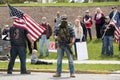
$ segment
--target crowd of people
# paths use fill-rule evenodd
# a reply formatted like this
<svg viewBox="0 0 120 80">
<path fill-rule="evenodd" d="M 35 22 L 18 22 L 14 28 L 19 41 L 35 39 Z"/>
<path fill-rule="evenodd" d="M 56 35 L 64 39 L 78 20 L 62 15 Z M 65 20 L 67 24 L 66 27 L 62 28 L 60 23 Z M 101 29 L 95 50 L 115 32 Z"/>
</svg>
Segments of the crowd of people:
<svg viewBox="0 0 120 80">
<path fill-rule="evenodd" d="M 75 73 L 74 69 L 73 56 L 72 49 L 71 49 L 74 44 L 75 48 L 75 54 L 77 58 L 77 53 L 76 42 L 81 42 L 88 41 L 87 34 L 89 34 L 89 39 L 91 42 L 92 38 L 92 34 L 91 30 L 93 25 L 93 19 L 95 22 L 96 37 L 98 40 L 102 40 L 102 46 L 101 55 L 113 56 L 114 54 L 113 41 L 114 37 L 114 33 L 116 29 L 116 27 L 120 27 L 120 13 L 117 9 L 117 7 L 112 7 L 112 11 L 113 10 L 109 15 L 105 16 L 105 15 L 99 7 L 97 7 L 94 16 L 92 16 L 90 15 L 90 11 L 88 10 L 85 11 L 85 15 L 84 16 L 78 15 L 75 20 L 73 24 L 71 23 L 67 20 L 67 16 L 66 14 L 62 15 L 61 16 L 59 11 L 58 11 L 55 19 L 54 20 L 55 25 L 53 30 L 52 32 L 52 28 L 48 22 L 46 17 L 42 17 L 42 22 L 39 24 L 42 26 L 46 29 L 42 34 L 38 40 L 34 42 L 31 39 L 29 35 L 29 32 L 25 29 L 14 26 L 10 27 L 8 31 L 8 29 L 3 30 L 3 35 L 7 34 L 7 37 L 4 37 L 3 41 L 4 40 L 10 40 L 11 44 L 10 57 L 10 61 L 8 66 L 8 70 L 7 72 L 8 74 L 12 74 L 14 63 L 17 56 L 18 55 L 19 55 L 21 64 L 21 74 L 30 74 L 30 72 L 27 72 L 26 67 L 26 49 L 28 45 L 29 52 L 27 53 L 32 54 L 31 61 L 32 64 L 53 64 L 51 63 L 50 63 L 39 61 L 36 55 L 36 54 L 38 51 L 37 45 L 37 41 L 39 41 L 40 47 L 40 56 L 41 58 L 44 54 L 44 52 L 47 58 L 49 55 L 49 46 L 50 38 L 52 35 L 53 33 L 53 37 L 55 40 L 55 46 L 57 50 L 57 58 L 58 56 L 57 63 L 57 67 L 56 74 L 52 76 L 55 77 L 60 77 L 62 72 L 62 58 L 64 54 L 64 52 L 66 52 L 68 60 L 70 72 L 70 77 L 75 77 L 74 73 Z M 44 44 L 46 44 L 45 49 L 44 48 Z M 34 50 L 34 51 L 31 50 L 35 49 Z M 27 40 L 27 45 L 26 43 Z M 92 18 L 93 17 L 95 18 Z"/>
</svg>

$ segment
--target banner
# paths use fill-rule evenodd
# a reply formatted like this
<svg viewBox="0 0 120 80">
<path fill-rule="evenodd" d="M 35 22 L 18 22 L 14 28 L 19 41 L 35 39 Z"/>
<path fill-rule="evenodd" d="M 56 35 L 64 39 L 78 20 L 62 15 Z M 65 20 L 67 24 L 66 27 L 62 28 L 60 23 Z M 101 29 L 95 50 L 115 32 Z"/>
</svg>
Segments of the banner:
<svg viewBox="0 0 120 80">
<path fill-rule="evenodd" d="M 77 59 L 79 60 L 83 60 L 88 59 L 88 54 L 86 42 L 76 42 L 77 54 Z"/>
<path fill-rule="evenodd" d="M 57 52 L 56 48 L 55 47 L 55 42 L 50 42 L 49 45 L 49 52 Z"/>
</svg>

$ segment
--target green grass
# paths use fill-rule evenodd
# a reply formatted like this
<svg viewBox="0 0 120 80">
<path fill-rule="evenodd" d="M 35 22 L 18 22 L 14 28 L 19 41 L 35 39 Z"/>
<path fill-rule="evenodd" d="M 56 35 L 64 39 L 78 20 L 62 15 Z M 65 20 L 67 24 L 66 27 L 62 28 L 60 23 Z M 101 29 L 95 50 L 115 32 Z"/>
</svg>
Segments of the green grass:
<svg viewBox="0 0 120 80">
<path fill-rule="evenodd" d="M 102 42 L 101 40 L 96 40 L 96 38 L 92 38 L 94 39 L 91 41 L 87 41 L 87 42 L 88 56 L 89 60 L 120 60 L 120 58 L 118 57 L 120 54 L 119 55 L 120 52 L 118 50 L 118 44 L 114 43 L 114 57 L 105 56 L 101 56 Z M 43 57 L 39 57 L 40 59 L 57 59 L 57 53 L 55 52 L 50 52 L 49 55 L 50 53 L 49 57 L 46 57 L 44 52 L 44 56 Z M 38 55 L 39 56 L 40 52 L 39 54 L 39 42 L 37 42 L 38 52 L 37 56 Z M 66 53 L 63 58 L 63 59 L 67 59 Z M 51 37 L 50 41 L 54 41 L 53 37 L 52 39 Z M 30 56 L 32 55 L 28 55 L 28 58 L 32 57 Z M 75 59 L 75 54 L 73 54 L 74 56 Z M 74 53 L 74 50 L 73 51 Z"/>
<path fill-rule="evenodd" d="M 120 60 L 120 58 L 118 58 L 118 46 L 115 42 L 114 45 L 114 53 L 115 51 L 114 55 L 116 56 L 112 57 L 114 58 L 106 56 L 102 57 L 101 56 L 101 46 L 102 44 L 100 40 L 96 40 L 96 37 L 95 39 L 94 37 L 92 41 L 88 41 L 87 44 L 88 50 L 89 60 Z M 85 71 L 83 70 L 87 71 L 85 70 L 90 71 L 88 70 L 97 71 L 115 71 L 120 70 L 120 64 L 75 64 L 75 70 L 78 71 Z M 52 65 L 32 65 L 29 63 L 27 63 L 27 69 L 29 70 L 34 69 L 38 69 L 36 70 L 41 69 L 46 69 L 44 70 L 51 69 L 56 70 L 57 64 L 55 63 Z M 46 56 L 39 58 L 42 59 L 49 59 L 49 60 L 53 59 L 57 59 L 57 53 L 50 52 L 50 56 L 48 57 L 44 57 Z M 1 66 L 0 65 L 0 69 L 5 68 L 3 69 L 7 69 L 8 63 L 9 62 L 0 62 Z M 64 69 L 62 70 L 69 70 L 68 64 L 63 64 L 62 68 Z M 20 63 L 16 62 L 14 68 L 16 69 L 20 69 Z M 66 56 L 66 54 L 63 58 L 63 59 L 67 59 Z M 54 39 L 52 38 L 49 40 L 54 41 Z M 32 55 L 28 55 L 28 58 L 32 57 L 30 56 Z M 39 42 L 38 44 L 38 49 L 39 47 Z M 39 52 L 38 55 L 39 57 Z"/>
<path fill-rule="evenodd" d="M 118 45 L 119 44 L 113 43 L 114 47 L 114 57 L 112 58 L 108 56 L 101 56 L 102 45 L 102 41 L 100 40 L 96 40 L 94 37 L 93 41 L 87 43 L 87 45 L 89 57 L 90 60 L 120 60 L 120 58 L 117 56 L 119 56 Z"/>
<path fill-rule="evenodd" d="M 92 3 L 46 3 L 44 4 L 40 3 L 36 3 L 22 4 L 12 4 L 12 6 L 107 6 L 116 5 L 120 5 L 120 2 L 96 2 Z M 1 6 L 5 6 L 5 4 L 1 4 Z"/>
<path fill-rule="evenodd" d="M 75 66 L 75 71 L 91 71 L 89 70 L 96 71 L 115 71 L 120 70 L 120 64 L 75 64 L 74 68 Z M 36 70 L 43 69 L 48 70 L 46 69 L 50 70 L 48 69 L 56 70 L 57 65 L 56 64 L 50 65 L 32 65 L 29 63 L 27 63 L 27 69 L 30 70 L 34 70 L 38 69 Z M 1 66 L 0 65 L 0 69 L 7 69 L 8 63 L 4 62 L 0 62 Z M 16 62 L 14 66 L 14 69 L 20 69 L 20 63 Z M 68 64 L 63 64 L 62 67 L 63 70 L 69 70 Z"/>
</svg>

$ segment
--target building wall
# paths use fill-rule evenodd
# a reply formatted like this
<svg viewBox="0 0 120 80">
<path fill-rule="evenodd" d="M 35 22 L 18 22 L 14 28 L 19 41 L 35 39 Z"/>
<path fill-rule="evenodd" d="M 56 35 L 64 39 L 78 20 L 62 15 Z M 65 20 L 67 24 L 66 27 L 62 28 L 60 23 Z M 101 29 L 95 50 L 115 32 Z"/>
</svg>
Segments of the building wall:
<svg viewBox="0 0 120 80">
<path fill-rule="evenodd" d="M 53 29 L 54 27 L 54 19 L 56 16 L 56 12 L 59 11 L 60 11 L 61 16 L 63 14 L 67 14 L 68 18 L 68 21 L 72 23 L 74 23 L 75 18 L 79 15 L 84 16 L 85 12 L 85 10 L 89 9 L 90 10 L 90 14 L 92 17 L 93 18 L 94 18 L 95 11 L 96 7 L 99 7 L 97 6 L 96 6 L 92 7 L 94 6 L 82 7 L 52 7 L 48 6 L 50 7 L 16 7 L 16 8 L 21 10 L 22 11 L 26 13 L 33 18 L 36 22 L 41 23 L 41 19 L 43 16 L 47 17 L 47 20 L 50 24 Z M 7 7 L 0 7 L 0 22 L 1 24 L 5 24 L 12 25 L 13 21 L 11 17 L 10 19 L 10 17 Z M 109 13 L 110 13 L 112 9 L 110 8 L 113 6 L 102 6 L 100 7 L 105 15 L 109 15 Z M 92 29 L 92 32 L 95 37 L 95 26 L 93 25 Z M 120 11 L 120 6 L 117 6 L 119 11 Z M 93 23 L 94 24 L 94 19 L 93 22 Z"/>
</svg>

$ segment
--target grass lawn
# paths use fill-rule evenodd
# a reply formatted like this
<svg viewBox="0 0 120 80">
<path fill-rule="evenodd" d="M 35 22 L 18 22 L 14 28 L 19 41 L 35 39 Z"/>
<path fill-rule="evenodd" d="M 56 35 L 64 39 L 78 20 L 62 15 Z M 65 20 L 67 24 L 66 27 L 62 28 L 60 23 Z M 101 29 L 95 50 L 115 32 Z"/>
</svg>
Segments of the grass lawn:
<svg viewBox="0 0 120 80">
<path fill-rule="evenodd" d="M 100 40 L 96 40 L 96 38 L 94 38 L 91 42 L 89 41 L 87 42 L 87 46 L 88 50 L 89 60 L 120 60 L 120 58 L 118 58 L 118 46 L 115 42 L 114 45 L 114 53 L 115 51 L 114 55 L 116 56 L 112 57 L 114 58 L 106 56 L 102 57 L 101 56 L 101 45 L 102 45 Z M 88 70 L 87 71 L 91 70 L 96 71 L 115 71 L 120 70 L 120 64 L 75 64 L 75 71 L 84 71 Z M 56 68 L 57 64 L 55 63 L 52 65 L 32 65 L 29 63 L 27 63 L 27 69 L 30 70 L 34 69 L 36 70 L 43 69 L 47 70 L 51 69 L 56 70 Z M 49 60 L 53 59 L 57 59 L 57 53 L 50 52 L 50 56 L 48 57 L 43 57 L 39 59 L 49 59 Z M 8 63 L 9 62 L 0 62 L 0 69 L 7 69 Z M 69 70 L 68 64 L 63 64 L 62 68 L 64 69 L 62 70 Z M 16 69 L 20 69 L 20 63 L 16 62 L 14 68 Z M 28 58 L 32 57 L 30 56 L 32 55 L 28 55 Z M 67 59 L 65 54 L 64 59 Z M 53 41 L 52 37 L 51 40 L 52 41 Z M 39 42 L 38 45 L 39 47 Z M 39 57 L 39 52 L 38 55 Z"/>
<path fill-rule="evenodd" d="M 94 39 L 91 41 L 87 41 L 87 45 L 88 53 L 89 60 L 120 60 L 120 58 L 117 56 L 119 56 L 118 45 L 119 44 L 114 43 L 114 57 L 105 56 L 101 56 L 101 55 L 102 41 L 100 40 L 96 40 L 96 38 L 92 38 Z M 46 57 L 44 52 L 44 56 L 43 57 L 39 57 L 40 59 L 56 59 L 57 57 L 57 53 L 55 52 L 50 52 L 50 53 L 49 57 Z M 38 50 L 39 48 L 39 42 L 37 42 L 37 44 Z M 53 37 L 52 39 L 51 37 L 50 41 L 54 41 Z M 66 56 L 67 55 L 64 55 L 64 59 L 67 59 Z M 28 58 L 32 57 L 30 56 L 32 55 L 28 55 Z M 39 54 L 39 50 L 38 51 L 38 56 L 39 56 L 40 52 Z M 75 58 L 75 55 L 74 56 Z"/>
<path fill-rule="evenodd" d="M 75 64 L 75 71 L 115 71 L 120 70 L 120 63 L 119 65 L 117 64 Z M 43 69 L 48 70 L 53 69 L 51 70 L 56 70 L 56 66 L 58 66 L 56 64 L 50 65 L 32 65 L 29 63 L 27 63 L 27 69 L 30 70 L 38 70 Z M 0 69 L 7 69 L 8 63 L 4 62 L 0 62 L 1 66 L 0 65 Z M 20 63 L 16 62 L 14 66 L 14 69 L 18 69 L 19 71 L 20 67 Z M 69 70 L 68 64 L 63 64 L 62 67 L 63 70 Z"/>
</svg>

